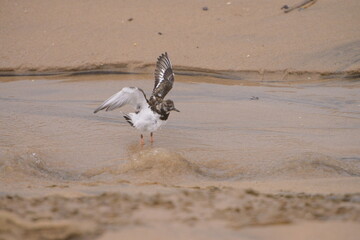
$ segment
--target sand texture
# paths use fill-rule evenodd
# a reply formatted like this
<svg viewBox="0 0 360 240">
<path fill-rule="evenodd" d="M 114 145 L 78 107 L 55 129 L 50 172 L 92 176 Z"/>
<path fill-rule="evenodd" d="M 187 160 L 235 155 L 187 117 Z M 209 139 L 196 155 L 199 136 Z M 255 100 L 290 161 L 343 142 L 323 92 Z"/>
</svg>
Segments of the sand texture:
<svg viewBox="0 0 360 240">
<path fill-rule="evenodd" d="M 2 0 L 0 12 L 0 70 L 4 72 L 19 73 L 31 71 L 45 71 L 50 72 L 80 70 L 111 70 L 131 72 L 153 72 L 146 67 L 154 64 L 154 60 L 161 52 L 168 51 L 178 70 L 225 71 L 251 71 L 328 72 L 360 72 L 360 14 L 360 3 L 356 0 L 348 0 L 344 3 L 336 0 L 318 1 L 313 5 L 303 10 L 294 10 L 286 14 L 281 8 L 284 4 L 291 6 L 297 4 L 299 0 L 254 1 L 250 0 L 236 1 L 169 1 L 165 0 L 151 1 L 107 1 L 100 3 L 92 1 L 8 1 Z"/>
<path fill-rule="evenodd" d="M 302 0 L 229 0 L 187 1 L 164 0 L 48 1 L 41 0 L 23 1 L 0 0 L 0 240 L 36 239 L 55 240 L 171 239 L 310 240 L 358 240 L 360 233 L 360 1 L 317 0 L 303 8 L 296 7 Z M 154 134 L 156 142 L 150 143 L 147 132 L 144 146 L 139 145 L 140 134 L 123 119 L 122 114 L 134 111 L 126 106 L 119 111 L 92 113 L 103 101 L 124 87 L 135 86 L 143 89 L 149 97 L 154 84 L 153 75 L 156 58 L 166 50 L 174 66 L 175 84 L 168 96 L 181 112 L 172 112 L 165 126 Z"/>
<path fill-rule="evenodd" d="M 176 232 L 184 228 L 195 227 L 201 229 L 204 225 L 209 228 L 218 228 L 222 225 L 230 231 L 235 231 L 247 227 L 286 225 L 302 220 L 313 221 L 317 220 L 326 221 L 330 220 L 354 222 L 360 222 L 360 194 L 339 195 L 277 194 L 262 194 L 250 189 L 242 191 L 229 188 L 221 189 L 214 187 L 205 189 L 176 189 L 168 193 L 144 194 L 134 194 L 106 193 L 101 195 L 76 198 L 70 198 L 55 196 L 28 199 L 19 197 L 0 197 L 0 219 L 2 236 L 15 239 L 65 239 L 87 237 L 96 237 L 108 230 L 125 228 L 125 232 L 121 232 L 120 236 L 128 234 L 132 235 L 147 229 L 157 229 L 159 238 L 162 234 L 169 237 L 170 233 L 162 229 L 170 226 Z M 200 238 L 204 238 L 208 234 L 204 231 Z M 230 238 L 223 236 L 227 239 L 239 239 L 234 235 Z M 352 234 L 358 234 L 359 230 L 353 229 Z M 209 235 L 210 240 L 219 238 Z M 143 240 L 144 235 L 136 237 Z M 170 237 L 174 239 L 181 239 L 182 237 Z M 107 239 L 105 235 L 101 239 Z M 116 239 L 114 236 L 108 239 Z"/>
</svg>

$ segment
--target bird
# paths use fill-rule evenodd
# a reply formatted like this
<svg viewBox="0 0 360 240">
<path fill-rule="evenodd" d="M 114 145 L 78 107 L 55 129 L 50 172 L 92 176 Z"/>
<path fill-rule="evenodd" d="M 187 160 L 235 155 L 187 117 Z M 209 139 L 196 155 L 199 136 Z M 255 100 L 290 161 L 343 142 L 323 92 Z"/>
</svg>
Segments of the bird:
<svg viewBox="0 0 360 240">
<path fill-rule="evenodd" d="M 97 108 L 93 111 L 96 113 L 102 110 L 111 111 L 124 106 L 125 105 L 131 105 L 135 110 L 135 112 L 127 113 L 122 113 L 126 121 L 133 127 L 141 132 L 140 139 L 140 144 L 144 145 L 144 132 L 150 132 L 150 143 L 154 142 L 153 132 L 154 132 L 167 122 L 169 116 L 172 111 L 180 112 L 175 106 L 173 101 L 169 99 L 164 100 L 165 97 L 171 89 L 172 89 L 175 77 L 171 63 L 166 51 L 160 55 L 157 59 L 154 75 L 155 79 L 155 84 L 151 96 L 148 100 L 145 93 L 141 88 L 135 87 L 125 87 L 107 99 Z"/>
</svg>

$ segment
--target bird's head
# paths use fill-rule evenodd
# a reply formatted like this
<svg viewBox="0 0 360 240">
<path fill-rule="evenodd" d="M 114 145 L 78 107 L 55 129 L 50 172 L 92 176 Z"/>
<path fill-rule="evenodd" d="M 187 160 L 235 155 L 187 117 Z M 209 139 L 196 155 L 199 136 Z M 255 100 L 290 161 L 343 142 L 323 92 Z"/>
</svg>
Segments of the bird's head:
<svg viewBox="0 0 360 240">
<path fill-rule="evenodd" d="M 166 112 L 177 111 L 175 112 L 180 112 L 179 110 L 175 108 L 174 103 L 172 100 L 169 99 L 164 101 L 163 100 L 161 108 Z"/>
</svg>

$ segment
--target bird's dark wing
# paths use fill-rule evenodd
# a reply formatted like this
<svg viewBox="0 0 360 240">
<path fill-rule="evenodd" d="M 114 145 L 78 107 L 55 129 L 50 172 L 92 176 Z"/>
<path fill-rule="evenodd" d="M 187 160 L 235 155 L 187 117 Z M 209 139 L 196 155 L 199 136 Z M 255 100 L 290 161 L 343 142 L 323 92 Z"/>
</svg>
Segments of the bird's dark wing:
<svg viewBox="0 0 360 240">
<path fill-rule="evenodd" d="M 155 77 L 155 83 L 152 95 L 156 97 L 157 98 L 161 98 L 162 100 L 171 89 L 173 85 L 174 79 L 174 74 L 173 72 L 171 63 L 166 52 L 165 53 L 158 57 L 157 64 L 156 62 Z"/>
<path fill-rule="evenodd" d="M 95 113 L 96 113 L 101 110 L 106 109 L 106 111 L 110 111 L 121 107 L 127 104 L 131 105 L 132 106 L 138 111 L 144 108 L 149 106 L 147 101 L 146 96 L 142 89 L 134 87 L 124 87 L 123 89 L 109 98 L 100 105 L 94 112 Z"/>
</svg>

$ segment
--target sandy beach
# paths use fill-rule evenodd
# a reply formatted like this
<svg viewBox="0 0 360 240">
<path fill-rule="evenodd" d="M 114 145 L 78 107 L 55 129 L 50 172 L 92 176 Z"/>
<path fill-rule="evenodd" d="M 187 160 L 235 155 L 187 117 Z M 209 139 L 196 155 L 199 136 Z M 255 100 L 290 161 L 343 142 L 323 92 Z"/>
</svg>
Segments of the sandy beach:
<svg viewBox="0 0 360 240">
<path fill-rule="evenodd" d="M 344 2 L 319 0 L 309 7 L 284 13 L 283 5 L 293 6 L 301 1 L 161 1 L 1 1 L 0 21 L 0 239 L 97 239 L 101 240 L 124 239 L 293 239 L 297 240 L 322 239 L 357 239 L 360 233 L 360 27 L 360 2 L 353 0 Z M 175 86 L 168 95 L 181 112 L 171 113 L 168 123 L 155 134 L 155 141 L 152 145 L 146 135 L 144 147 L 139 145 L 139 133 L 129 126 L 118 111 L 93 113 L 94 109 L 108 97 L 126 86 L 140 86 L 149 96 L 153 87 L 153 74 L 156 58 L 165 50 L 169 53 L 175 72 Z"/>
<path fill-rule="evenodd" d="M 300 11 L 296 10 L 285 14 L 281 8 L 285 5 L 292 6 L 299 2 L 295 0 L 253 1 L 249 0 L 237 1 L 168 1 L 164 0 L 154 1 L 108 1 L 101 3 L 93 1 L 1 1 L 0 56 L 0 71 L 20 72 L 35 71 L 46 71 L 50 72 L 86 69 L 115 69 L 119 71 L 152 73 L 153 61 L 161 52 L 168 51 L 174 60 L 177 69 L 211 71 L 266 71 L 313 72 L 327 73 L 346 72 L 359 72 L 360 68 L 359 58 L 360 32 L 358 27 L 360 6 L 357 0 L 351 0 L 344 3 L 334 0 L 318 1 L 312 6 Z"/>
</svg>

